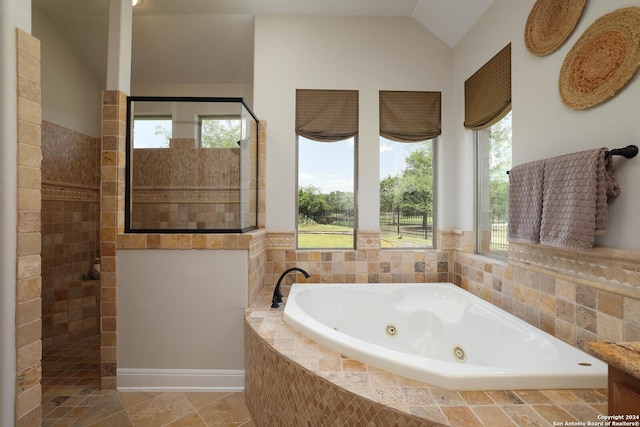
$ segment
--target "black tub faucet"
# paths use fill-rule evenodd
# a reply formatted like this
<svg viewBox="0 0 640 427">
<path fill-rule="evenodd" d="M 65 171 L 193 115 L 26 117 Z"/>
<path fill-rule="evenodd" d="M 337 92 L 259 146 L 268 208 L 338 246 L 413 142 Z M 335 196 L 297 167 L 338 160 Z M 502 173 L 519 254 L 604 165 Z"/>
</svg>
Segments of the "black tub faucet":
<svg viewBox="0 0 640 427">
<path fill-rule="evenodd" d="M 280 290 L 281 284 L 282 281 L 287 274 L 292 271 L 297 271 L 303 274 L 307 278 L 311 277 L 309 273 L 302 269 L 297 267 L 293 267 L 288 269 L 283 272 L 278 281 L 274 290 L 271 308 L 278 308 L 280 303 L 282 302 L 282 294 Z"/>
</svg>

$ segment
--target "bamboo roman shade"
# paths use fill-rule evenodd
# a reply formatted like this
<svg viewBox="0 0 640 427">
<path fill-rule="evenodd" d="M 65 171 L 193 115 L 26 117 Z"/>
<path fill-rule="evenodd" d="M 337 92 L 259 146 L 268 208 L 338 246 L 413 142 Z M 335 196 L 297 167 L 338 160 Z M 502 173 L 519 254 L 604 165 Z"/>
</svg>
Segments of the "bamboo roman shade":
<svg viewBox="0 0 640 427">
<path fill-rule="evenodd" d="M 379 97 L 380 117 L 380 135 L 388 139 L 399 142 L 414 142 L 423 141 L 437 137 L 441 132 L 441 92 L 403 91 L 380 91 Z"/>
<path fill-rule="evenodd" d="M 358 131 L 359 101 L 358 90 L 318 90 L 296 89 L 296 134 L 312 140 L 323 142 L 334 142 L 350 138 L 356 135 Z"/>
<path fill-rule="evenodd" d="M 492 58 L 475 73 L 465 81 L 465 116 L 464 127 L 473 130 L 481 130 L 491 126 L 504 117 L 511 109 L 511 44 L 509 44 Z"/>
</svg>

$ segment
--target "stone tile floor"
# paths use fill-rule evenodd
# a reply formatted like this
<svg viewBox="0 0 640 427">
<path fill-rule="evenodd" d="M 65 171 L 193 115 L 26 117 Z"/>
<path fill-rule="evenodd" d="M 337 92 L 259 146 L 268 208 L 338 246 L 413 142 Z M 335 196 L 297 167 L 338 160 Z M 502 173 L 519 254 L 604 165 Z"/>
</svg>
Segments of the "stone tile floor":
<svg viewBox="0 0 640 427">
<path fill-rule="evenodd" d="M 146 426 L 152 427 L 167 426 L 229 426 L 254 427 L 242 393 L 212 392 L 121 392 L 100 390 L 99 365 L 99 337 L 88 337 L 71 344 L 43 350 L 42 407 L 43 416 L 42 425 L 46 427 L 95 426 L 131 427 Z"/>
</svg>

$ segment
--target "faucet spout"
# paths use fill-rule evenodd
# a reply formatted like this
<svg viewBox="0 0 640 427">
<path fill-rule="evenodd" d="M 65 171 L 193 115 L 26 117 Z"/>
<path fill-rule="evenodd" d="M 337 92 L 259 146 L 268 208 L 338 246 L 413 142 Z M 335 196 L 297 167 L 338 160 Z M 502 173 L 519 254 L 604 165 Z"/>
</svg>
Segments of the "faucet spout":
<svg viewBox="0 0 640 427">
<path fill-rule="evenodd" d="M 282 294 L 280 289 L 282 280 L 284 279 L 287 274 L 293 271 L 297 271 L 303 274 L 307 278 L 311 277 L 309 273 L 302 269 L 297 267 L 293 267 L 288 269 L 283 272 L 278 281 L 274 290 L 271 308 L 278 308 L 280 303 L 282 302 Z"/>
</svg>

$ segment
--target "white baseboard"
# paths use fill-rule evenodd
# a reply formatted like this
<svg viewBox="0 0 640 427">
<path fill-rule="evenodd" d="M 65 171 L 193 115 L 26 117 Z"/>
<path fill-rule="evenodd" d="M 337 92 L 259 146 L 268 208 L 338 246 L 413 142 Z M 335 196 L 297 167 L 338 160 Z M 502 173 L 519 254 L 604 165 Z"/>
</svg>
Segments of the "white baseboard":
<svg viewBox="0 0 640 427">
<path fill-rule="evenodd" d="M 151 369 L 117 368 L 117 390 L 122 391 L 167 391 L 171 390 L 184 391 L 235 392 L 244 390 L 244 370 L 212 370 L 190 369 Z"/>
</svg>

